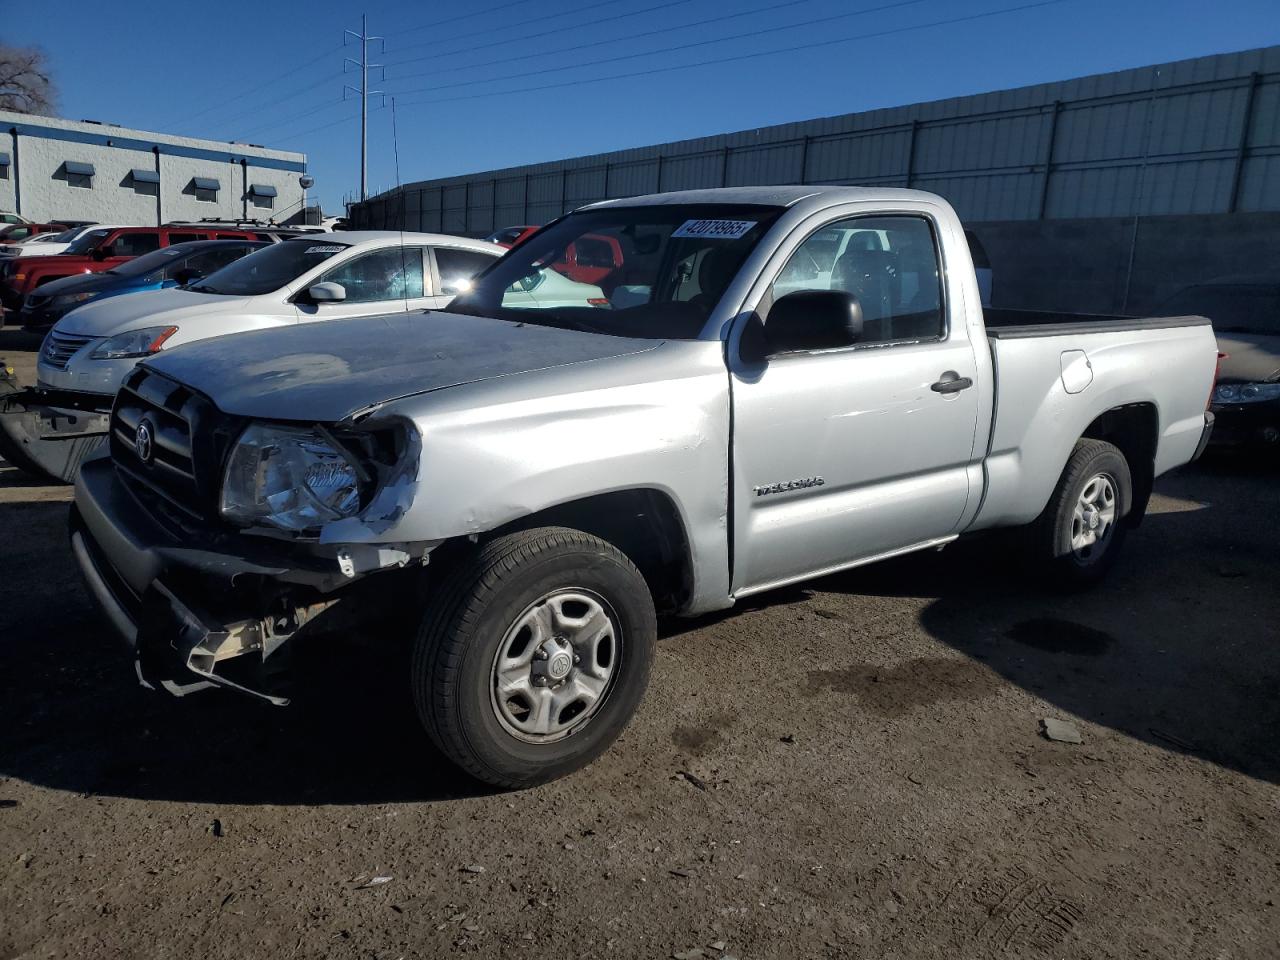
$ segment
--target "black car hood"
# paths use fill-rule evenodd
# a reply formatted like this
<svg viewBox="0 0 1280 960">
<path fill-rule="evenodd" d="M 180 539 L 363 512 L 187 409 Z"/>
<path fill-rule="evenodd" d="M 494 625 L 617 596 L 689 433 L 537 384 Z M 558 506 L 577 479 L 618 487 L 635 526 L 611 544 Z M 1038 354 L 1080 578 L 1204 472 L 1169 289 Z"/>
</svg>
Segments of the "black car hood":
<svg viewBox="0 0 1280 960">
<path fill-rule="evenodd" d="M 224 412 L 236 415 L 299 421 L 336 422 L 379 404 L 451 386 L 557 366 L 643 352 L 658 346 L 662 341 L 618 337 L 435 311 L 306 323 L 203 340 L 162 352 L 145 363 L 150 367 L 206 395 Z"/>
<path fill-rule="evenodd" d="M 1280 336 L 1221 331 L 1216 334 L 1219 350 L 1228 356 L 1221 364 L 1219 382 L 1266 382 L 1280 380 Z"/>
<path fill-rule="evenodd" d="M 44 297 L 99 291 L 115 287 L 128 278 L 109 274 L 103 273 L 80 274 L 66 277 L 43 284 L 37 288 L 39 296 Z"/>
</svg>

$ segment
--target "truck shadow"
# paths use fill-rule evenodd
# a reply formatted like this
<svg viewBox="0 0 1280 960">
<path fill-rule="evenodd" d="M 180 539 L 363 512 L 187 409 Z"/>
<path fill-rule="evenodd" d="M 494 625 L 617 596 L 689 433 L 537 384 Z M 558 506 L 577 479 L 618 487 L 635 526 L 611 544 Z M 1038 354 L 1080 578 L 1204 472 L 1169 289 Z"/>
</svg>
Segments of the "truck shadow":
<svg viewBox="0 0 1280 960">
<path fill-rule="evenodd" d="M 1049 703 L 1046 713 L 1073 715 L 1167 750 L 1183 753 L 1272 782 L 1280 782 L 1276 732 L 1280 727 L 1280 653 L 1275 624 L 1280 621 L 1280 497 L 1271 472 L 1236 472 L 1212 464 L 1180 477 L 1163 504 L 1129 540 L 1123 559 L 1106 584 L 1073 596 L 1050 592 L 1020 575 L 1002 540 L 975 540 L 752 599 L 751 607 L 839 606 L 838 594 L 925 598 L 919 622 L 930 635 Z M 0 616 L 0 775 L 70 792 L 154 799 L 253 804 L 354 804 L 444 800 L 491 792 L 459 772 L 435 752 L 413 714 L 399 660 L 345 649 L 339 657 L 302 658 L 302 694 L 292 707 L 281 710 L 217 691 L 176 700 L 137 687 L 129 657 L 88 601 L 65 541 L 67 503 L 42 501 L 6 470 L 0 478 L 0 530 L 6 558 Z M 680 634 L 718 619 L 730 623 L 740 610 L 698 622 L 663 625 L 666 642 L 693 642 Z"/>
<path fill-rule="evenodd" d="M 1187 491 L 1212 482 L 1217 503 L 1151 515 L 1127 540 L 1121 560 L 1105 582 L 1086 592 L 1057 594 L 1021 571 L 1006 542 L 997 538 L 958 543 L 940 553 L 922 554 L 828 578 L 812 585 L 820 592 L 929 598 L 918 620 L 930 635 L 1047 702 L 1046 715 L 1069 714 L 1169 751 L 1190 755 L 1268 782 L 1280 782 L 1280 697 L 1279 599 L 1275 585 L 1280 582 L 1280 497 L 1267 470 L 1238 470 L 1212 463 L 1178 478 L 1178 486 Z"/>
</svg>

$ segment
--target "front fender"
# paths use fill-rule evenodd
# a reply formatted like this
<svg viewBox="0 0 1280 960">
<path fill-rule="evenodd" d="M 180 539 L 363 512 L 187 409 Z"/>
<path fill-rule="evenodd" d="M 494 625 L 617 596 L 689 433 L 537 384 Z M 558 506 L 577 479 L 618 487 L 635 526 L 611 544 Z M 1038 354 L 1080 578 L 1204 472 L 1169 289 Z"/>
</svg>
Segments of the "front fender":
<svg viewBox="0 0 1280 960">
<path fill-rule="evenodd" d="M 688 538 L 695 583 L 692 607 L 723 606 L 728 595 L 727 529 L 729 425 L 728 383 L 719 342 L 667 343 L 654 351 L 450 388 L 385 409 L 382 413 L 410 419 L 420 436 L 421 452 L 415 477 L 402 476 L 391 497 L 378 497 L 377 514 L 329 524 L 321 533 L 324 542 L 438 541 L 490 531 L 560 504 L 600 494 L 636 489 L 660 490 L 675 504 Z"/>
</svg>

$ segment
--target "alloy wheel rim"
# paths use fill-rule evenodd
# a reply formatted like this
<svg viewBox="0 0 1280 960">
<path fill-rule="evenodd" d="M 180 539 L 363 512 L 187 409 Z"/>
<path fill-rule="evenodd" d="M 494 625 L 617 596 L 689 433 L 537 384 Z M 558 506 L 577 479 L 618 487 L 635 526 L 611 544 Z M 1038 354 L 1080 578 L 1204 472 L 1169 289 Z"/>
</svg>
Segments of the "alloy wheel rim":
<svg viewBox="0 0 1280 960">
<path fill-rule="evenodd" d="M 1072 511 L 1070 536 L 1072 553 L 1078 563 L 1088 564 L 1097 560 L 1105 551 L 1110 542 L 1117 515 L 1116 483 L 1110 475 L 1101 473 L 1092 477 L 1085 484 Z"/>
<path fill-rule="evenodd" d="M 579 732 L 598 712 L 612 688 L 622 656 L 621 632 L 611 608 L 604 599 L 586 589 L 568 588 L 550 592 L 528 606 L 506 631 L 493 659 L 491 701 L 496 718 L 509 734 L 528 743 L 551 743 Z"/>
</svg>

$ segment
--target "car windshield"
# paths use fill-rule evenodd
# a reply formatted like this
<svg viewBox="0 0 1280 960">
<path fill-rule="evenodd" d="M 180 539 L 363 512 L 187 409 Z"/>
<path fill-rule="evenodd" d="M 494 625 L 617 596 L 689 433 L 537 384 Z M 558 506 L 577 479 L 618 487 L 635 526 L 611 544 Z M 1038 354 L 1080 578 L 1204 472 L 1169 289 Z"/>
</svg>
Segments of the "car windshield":
<svg viewBox="0 0 1280 960">
<path fill-rule="evenodd" d="M 70 244 L 65 253 L 70 254 L 85 254 L 96 248 L 101 241 L 112 232 L 104 229 L 88 231 Z"/>
<path fill-rule="evenodd" d="M 112 268 L 106 272 L 113 275 L 128 277 L 141 277 L 161 272 L 175 260 L 191 250 L 186 243 L 163 248 L 138 257 Z"/>
<path fill-rule="evenodd" d="M 714 204 L 611 207 L 574 213 L 517 247 L 473 280 L 458 283 L 459 294 L 446 309 L 451 312 L 640 338 L 696 339 L 738 269 L 782 210 L 775 206 Z M 447 293 L 450 279 L 441 275 Z"/>
<path fill-rule="evenodd" d="M 47 238 L 45 242 L 70 243 L 76 236 L 79 231 L 77 227 L 53 235 Z"/>
<path fill-rule="evenodd" d="M 1160 313 L 1167 316 L 1197 315 L 1207 317 L 1216 331 L 1259 335 L 1280 336 L 1280 285 L 1254 284 L 1223 284 L 1192 287 L 1177 293 L 1165 303 Z"/>
<path fill-rule="evenodd" d="M 231 296 L 256 296 L 273 292 L 287 285 L 329 258 L 348 249 L 347 244 L 328 242 L 317 242 L 314 238 L 286 240 L 261 249 L 240 259 L 213 273 L 189 289 L 202 293 Z"/>
</svg>

